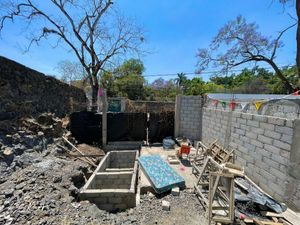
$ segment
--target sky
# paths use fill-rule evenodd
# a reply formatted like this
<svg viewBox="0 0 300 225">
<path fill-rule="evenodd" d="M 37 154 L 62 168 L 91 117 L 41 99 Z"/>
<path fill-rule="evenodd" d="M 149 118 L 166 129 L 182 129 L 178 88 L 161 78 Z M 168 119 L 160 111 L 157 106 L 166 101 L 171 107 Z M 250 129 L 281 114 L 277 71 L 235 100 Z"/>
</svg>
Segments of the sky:
<svg viewBox="0 0 300 225">
<path fill-rule="evenodd" d="M 275 37 L 278 33 L 281 30 L 294 22 L 288 14 L 294 16 L 295 12 L 293 2 L 286 6 L 284 11 L 283 6 L 275 1 L 269 0 L 190 0 L 183 1 L 173 0 L 115 0 L 114 4 L 121 10 L 124 15 L 129 17 L 136 21 L 143 29 L 145 33 L 145 41 L 143 48 L 150 52 L 141 58 L 146 69 L 144 73 L 146 79 L 150 82 L 160 77 L 161 74 L 174 74 L 182 72 L 187 73 L 195 72 L 197 60 L 196 55 L 197 49 L 207 47 L 212 39 L 226 22 L 235 18 L 239 15 L 243 15 L 249 22 L 256 22 L 259 26 L 260 31 L 265 35 Z M 16 24 L 7 23 L 1 35 L 0 44 L 0 55 L 9 58 L 36 70 L 49 75 L 54 75 L 59 78 L 59 74 L 56 68 L 59 61 L 64 60 L 69 60 L 74 61 L 76 59 L 69 49 L 61 46 L 54 48 L 45 40 L 37 46 L 33 46 L 30 51 L 24 54 L 23 49 L 28 44 L 28 40 L 24 37 L 28 35 L 22 24 L 17 22 Z M 296 29 L 290 29 L 283 37 L 284 47 L 278 52 L 276 62 L 281 66 L 294 64 L 296 51 Z M 204 73 L 201 75 L 206 81 L 210 75 Z M 165 79 L 175 78 L 177 76 L 161 76 Z M 190 78 L 200 75 L 189 75 Z"/>
</svg>

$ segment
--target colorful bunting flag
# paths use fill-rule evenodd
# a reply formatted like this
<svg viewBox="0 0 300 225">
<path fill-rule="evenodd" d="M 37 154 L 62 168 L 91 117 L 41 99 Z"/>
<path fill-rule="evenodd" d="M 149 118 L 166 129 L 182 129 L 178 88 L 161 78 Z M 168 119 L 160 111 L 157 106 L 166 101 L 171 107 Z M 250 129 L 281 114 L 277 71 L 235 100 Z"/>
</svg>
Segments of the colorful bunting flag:
<svg viewBox="0 0 300 225">
<path fill-rule="evenodd" d="M 254 104 L 257 111 L 260 109 L 264 102 L 265 104 L 265 101 L 255 101 Z"/>
<path fill-rule="evenodd" d="M 219 100 L 213 100 L 213 105 L 217 106 L 219 102 Z"/>
<path fill-rule="evenodd" d="M 244 108 L 249 104 L 246 102 L 242 102 L 240 103 L 242 110 L 246 109 Z"/>
<path fill-rule="evenodd" d="M 229 108 L 233 111 L 234 111 L 236 104 L 235 102 L 231 101 L 229 104 Z"/>
<path fill-rule="evenodd" d="M 221 101 L 222 106 L 225 110 L 226 108 L 226 102 L 225 101 Z"/>
</svg>

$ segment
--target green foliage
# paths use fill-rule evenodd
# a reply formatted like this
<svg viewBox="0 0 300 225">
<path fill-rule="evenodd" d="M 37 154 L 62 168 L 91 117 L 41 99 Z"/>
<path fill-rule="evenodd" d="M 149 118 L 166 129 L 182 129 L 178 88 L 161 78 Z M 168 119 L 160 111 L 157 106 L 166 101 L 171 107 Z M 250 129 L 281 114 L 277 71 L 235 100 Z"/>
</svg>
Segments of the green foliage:
<svg viewBox="0 0 300 225">
<path fill-rule="evenodd" d="M 104 72 L 101 74 L 100 85 L 107 90 L 108 96 L 113 97 L 119 96 L 122 97 L 126 97 L 132 100 L 142 99 L 146 98 L 144 84 L 145 84 L 145 80 L 142 74 L 144 70 L 144 64 L 139 60 L 135 59 L 131 59 L 124 62 L 121 66 L 117 68 L 113 71 Z"/>
<path fill-rule="evenodd" d="M 169 101 L 174 101 L 177 94 L 192 95 L 202 95 L 206 93 L 225 93 L 223 92 L 236 93 L 263 94 L 287 94 L 286 89 L 281 80 L 273 73 L 263 68 L 255 67 L 251 69 L 243 69 L 240 73 L 227 76 L 213 76 L 207 82 L 198 77 L 190 79 L 183 73 L 178 73 L 176 79 L 164 80 L 163 78 L 159 78 L 148 84 L 142 75 L 145 69 L 141 60 L 131 59 L 126 61 L 119 67 L 113 71 L 101 73 L 100 85 L 107 90 L 108 96 L 112 97 L 121 96 L 134 100 Z M 282 69 L 282 73 L 295 87 L 297 83 L 297 72 L 296 67 L 291 67 Z"/>
</svg>

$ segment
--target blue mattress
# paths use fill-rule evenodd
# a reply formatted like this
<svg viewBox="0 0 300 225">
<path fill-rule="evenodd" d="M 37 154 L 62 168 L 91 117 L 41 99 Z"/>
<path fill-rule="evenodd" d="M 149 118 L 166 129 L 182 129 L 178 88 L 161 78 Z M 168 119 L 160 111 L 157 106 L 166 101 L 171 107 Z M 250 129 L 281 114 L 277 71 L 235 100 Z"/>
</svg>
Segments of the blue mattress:
<svg viewBox="0 0 300 225">
<path fill-rule="evenodd" d="M 178 175 L 174 169 L 170 167 L 168 163 L 163 160 L 159 155 L 152 155 L 150 156 L 141 156 L 138 160 L 145 174 L 149 180 L 156 193 L 162 193 L 172 189 L 174 187 L 181 187 L 179 188 L 185 187 L 185 182 L 183 178 L 179 175 Z"/>
</svg>

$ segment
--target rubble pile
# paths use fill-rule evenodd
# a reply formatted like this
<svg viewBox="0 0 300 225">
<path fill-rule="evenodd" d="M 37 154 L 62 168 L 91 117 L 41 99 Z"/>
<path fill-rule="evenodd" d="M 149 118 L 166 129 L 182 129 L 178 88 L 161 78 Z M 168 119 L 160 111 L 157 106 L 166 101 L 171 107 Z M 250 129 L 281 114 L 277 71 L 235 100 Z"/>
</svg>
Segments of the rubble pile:
<svg viewBox="0 0 300 225">
<path fill-rule="evenodd" d="M 89 170 L 89 165 L 81 161 L 68 158 L 62 155 L 65 150 L 59 147 L 63 145 L 62 134 L 66 131 L 61 120 L 48 113 L 44 113 L 36 119 L 30 118 L 22 119 L 9 123 L 15 125 L 7 130 L 0 130 L 0 224 L 53 224 L 57 221 L 61 221 L 65 215 L 72 214 L 76 216 L 77 209 L 73 207 L 71 203 L 77 201 L 79 189 L 85 182 L 85 177 Z"/>
<path fill-rule="evenodd" d="M 67 130 L 68 120 L 55 118 L 52 114 L 45 113 L 36 118 L 24 118 L 17 121 L 6 121 L 10 126 L 0 128 L 0 224 L 92 224 L 186 224 L 197 224 L 205 218 L 200 214 L 201 206 L 191 191 L 182 191 L 179 196 L 168 195 L 158 197 L 148 194 L 141 196 L 141 204 L 134 208 L 121 212 L 110 213 L 102 210 L 88 201 L 79 201 L 79 191 L 89 177 L 94 168 L 79 157 L 74 157 L 78 152 L 72 151 L 63 140 L 62 136 L 66 137 L 74 143 Z M 83 144 L 76 146 L 85 154 L 105 154 L 96 148 Z M 163 211 L 162 204 L 163 200 L 170 202 L 170 211 Z"/>
</svg>

